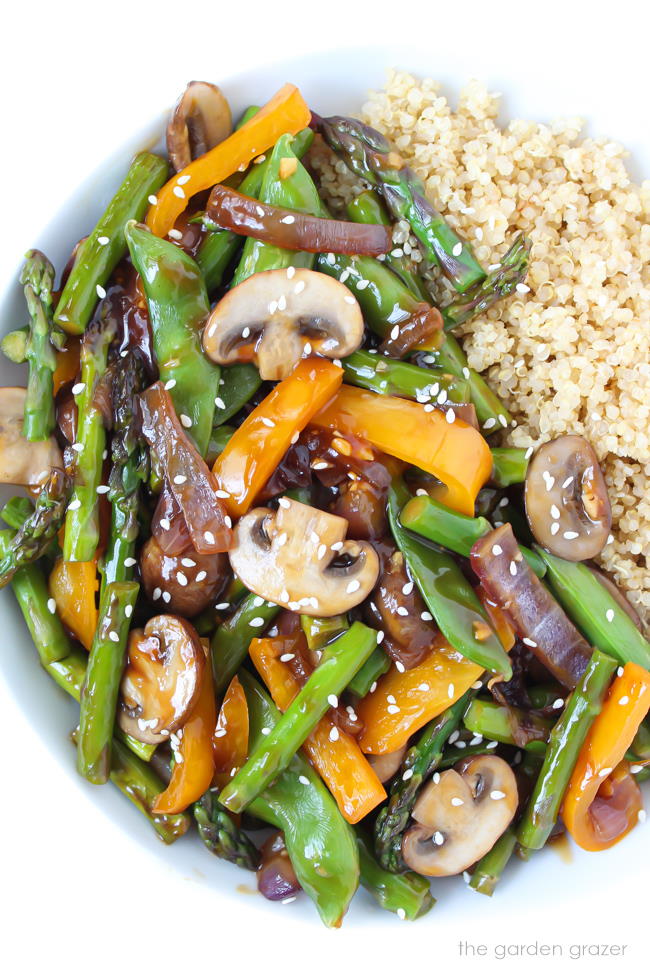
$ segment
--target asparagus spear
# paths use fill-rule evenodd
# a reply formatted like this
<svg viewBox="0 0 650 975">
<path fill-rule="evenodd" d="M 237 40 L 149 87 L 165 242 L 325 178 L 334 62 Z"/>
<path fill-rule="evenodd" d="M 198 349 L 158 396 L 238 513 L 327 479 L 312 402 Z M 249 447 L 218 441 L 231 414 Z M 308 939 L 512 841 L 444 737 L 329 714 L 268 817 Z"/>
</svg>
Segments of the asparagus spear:
<svg viewBox="0 0 650 975">
<path fill-rule="evenodd" d="M 630 618 L 608 591 L 589 570 L 584 564 L 567 561 L 549 553 L 535 545 L 537 552 L 546 565 L 548 571 L 547 578 L 553 593 L 562 606 L 592 645 L 615 657 L 622 664 L 632 661 L 650 670 L 650 643 L 646 640 Z"/>
<path fill-rule="evenodd" d="M 126 582 L 132 578 L 135 561 L 135 546 L 139 531 L 138 516 L 141 484 L 146 481 L 148 472 L 147 453 L 138 432 L 134 408 L 135 398 L 145 385 L 143 366 L 136 352 L 129 351 L 113 374 L 112 395 L 113 431 L 111 445 L 112 468 L 109 477 L 109 488 L 108 497 L 111 503 L 111 526 L 107 549 L 103 559 L 102 572 L 102 596 L 106 586 L 114 582 Z"/>
<path fill-rule="evenodd" d="M 226 425 L 222 425 L 213 427 L 206 455 L 206 463 L 211 467 L 216 459 L 223 451 L 235 431 L 234 427 Z"/>
<path fill-rule="evenodd" d="M 486 434 L 512 425 L 512 416 L 480 374 L 469 367 L 465 354 L 458 340 L 447 331 L 441 344 L 436 350 L 429 350 L 424 358 L 427 362 L 438 366 L 455 375 L 465 377 L 470 385 L 471 402 L 475 405 L 478 420 Z"/>
<path fill-rule="evenodd" d="M 477 864 L 473 870 L 469 886 L 478 892 L 491 897 L 497 884 L 515 849 L 517 841 L 516 830 L 511 826 L 504 832 L 491 849 Z"/>
<path fill-rule="evenodd" d="M 329 698 L 344 691 L 349 681 L 370 655 L 377 643 L 376 632 L 356 621 L 342 636 L 328 646 L 318 667 L 311 675 L 270 733 L 251 752 L 246 763 L 223 789 L 218 799 L 232 812 L 240 812 L 250 804 L 280 772 L 287 768 L 296 752 L 330 706 Z"/>
<path fill-rule="evenodd" d="M 249 363 L 237 363 L 223 368 L 221 381 L 219 386 L 213 423 L 213 428 L 220 426 L 233 417 L 248 401 L 254 394 L 260 386 L 262 381 L 256 367 Z"/>
<path fill-rule="evenodd" d="M 111 582 L 105 588 L 101 601 L 97 627 L 91 648 L 81 697 L 80 726 L 77 753 L 77 765 L 79 773 L 95 784 L 103 784 L 108 780 L 111 764 L 111 745 L 114 728 L 116 707 L 124 664 L 130 621 L 140 585 L 134 582 Z"/>
<path fill-rule="evenodd" d="M 123 182 L 92 232 L 80 245 L 74 265 L 59 299 L 54 318 L 55 322 L 68 332 L 78 335 L 85 330 L 90 320 L 98 298 L 102 293 L 113 271 L 126 252 L 126 246 L 124 230 L 126 222 L 131 219 L 142 220 L 147 209 L 150 195 L 155 193 L 166 182 L 168 171 L 167 161 L 144 151 L 135 157 Z"/>
<path fill-rule="evenodd" d="M 594 719 L 599 714 L 616 666 L 615 660 L 596 649 L 579 684 L 575 688 L 563 713 L 552 730 L 541 770 L 518 830 L 518 841 L 528 849 L 541 849 L 545 844 L 556 822 L 561 803 L 580 751 Z"/>
<path fill-rule="evenodd" d="M 205 457 L 212 428 L 220 371 L 202 352 L 200 331 L 209 313 L 210 305 L 201 273 L 194 259 L 172 242 L 157 237 L 141 224 L 129 220 L 125 228 L 125 235 L 131 258 L 142 279 L 153 333 L 154 350 L 160 379 L 169 390 L 177 414 L 194 440 L 201 455 Z"/>
<path fill-rule="evenodd" d="M 25 357 L 29 364 L 29 374 L 24 412 L 23 433 L 27 440 L 34 441 L 46 440 L 52 433 L 55 425 L 55 414 L 53 388 L 53 375 L 56 368 L 55 347 L 59 349 L 64 347 L 66 336 L 52 325 L 52 293 L 54 282 L 54 268 L 44 254 L 37 250 L 29 250 L 25 256 L 26 260 L 20 279 L 24 287 L 24 292 L 30 317 L 30 324 L 25 346 Z"/>
<path fill-rule="evenodd" d="M 355 831 L 360 867 L 360 882 L 372 895 L 381 907 L 398 914 L 401 919 L 415 920 L 428 912 L 435 904 L 435 898 L 431 895 L 430 883 L 427 878 L 411 871 L 397 875 L 384 869 L 377 861 L 373 853 L 371 839 L 362 827 L 356 826 Z"/>
<path fill-rule="evenodd" d="M 515 484 L 519 484 L 525 481 L 528 466 L 529 450 L 522 448 L 503 447 L 499 448 L 492 448 L 493 467 L 491 483 L 500 488 L 504 488 Z"/>
<path fill-rule="evenodd" d="M 391 660 L 381 646 L 377 646 L 346 687 L 348 691 L 360 698 L 365 697 L 379 678 L 390 669 L 391 664 Z"/>
<path fill-rule="evenodd" d="M 211 643 L 212 665 L 215 691 L 218 695 L 224 691 L 247 656 L 250 642 L 253 637 L 261 635 L 262 630 L 276 617 L 280 607 L 264 602 L 259 603 L 261 598 L 250 593 L 242 602 L 231 617 L 217 629 Z M 257 624 L 258 619 L 263 621 L 262 625 Z"/>
<path fill-rule="evenodd" d="M 69 561 L 89 561 L 93 559 L 99 542 L 99 497 L 97 490 L 101 483 L 106 436 L 102 416 L 94 401 L 97 385 L 106 372 L 109 346 L 115 335 L 115 324 L 100 319 L 85 332 L 81 347 L 81 390 L 75 396 L 78 413 L 75 480 L 73 496 L 66 513 L 64 545 L 64 560 Z"/>
<path fill-rule="evenodd" d="M 484 280 L 461 298 L 441 308 L 445 329 L 449 330 L 484 312 L 495 303 L 513 294 L 519 284 L 523 283 L 527 275 L 530 251 L 530 243 L 523 234 L 518 234 L 513 243 L 502 259 L 498 267 L 491 271 Z"/>
<path fill-rule="evenodd" d="M 426 369 L 381 355 L 374 355 L 364 350 L 359 350 L 346 358 L 342 363 L 346 382 L 350 383 L 383 395 L 396 395 L 424 402 L 434 401 L 442 392 L 444 400 L 458 403 L 468 402 L 470 397 L 469 383 L 439 369 Z"/>
<path fill-rule="evenodd" d="M 20 607 L 42 664 L 46 667 L 53 662 L 67 657 L 71 651 L 71 645 L 61 623 L 52 606 L 43 571 L 35 564 L 30 564 L 16 570 L 11 581 L 12 588 Z M 4 559 L 11 550 L 13 534 L 10 530 L 1 530 L 0 535 L 0 557 Z"/>
<path fill-rule="evenodd" d="M 364 224 L 382 224 L 386 226 L 392 222 L 379 195 L 374 190 L 365 190 L 347 206 L 347 212 L 350 220 Z M 388 253 L 385 257 L 385 263 L 401 280 L 409 291 L 421 301 L 430 303 L 431 299 L 422 279 L 416 271 L 414 262 L 403 253 L 397 253 L 402 248 L 395 248 L 395 252 Z"/>
<path fill-rule="evenodd" d="M 487 740 L 497 741 L 505 744 L 516 745 L 511 721 L 518 722 L 530 729 L 534 729 L 540 737 L 527 743 L 524 749 L 537 754 L 544 754 L 547 740 L 552 728 L 552 722 L 544 717 L 526 713 L 515 707 L 507 708 L 493 701 L 476 699 L 469 704 L 463 719 L 464 726 L 475 735 L 480 735 Z"/>
<path fill-rule="evenodd" d="M 339 636 L 349 628 L 349 623 L 347 615 L 340 615 L 323 618 L 301 615 L 301 627 L 310 650 L 321 650 L 334 639 Z"/>
<path fill-rule="evenodd" d="M 232 816 L 218 801 L 212 790 L 208 790 L 198 802 L 194 803 L 193 812 L 201 839 L 209 850 L 216 856 L 245 869 L 256 870 L 260 861 L 259 851 L 246 835 L 235 823 Z"/>
<path fill-rule="evenodd" d="M 396 478 L 389 492 L 388 517 L 393 538 L 403 554 L 409 570 L 427 606 L 448 642 L 468 659 L 496 674 L 502 674 L 504 680 L 510 680 L 512 668 L 508 657 L 495 634 L 490 630 L 486 632 L 485 624 L 486 616 L 484 608 L 454 559 L 439 547 L 423 543 L 407 532 L 400 523 L 399 510 L 411 498 L 401 478 Z"/>
<path fill-rule="evenodd" d="M 0 515 L 6 524 L 11 528 L 18 530 L 22 527 L 25 522 L 34 512 L 34 507 L 31 501 L 26 497 L 16 495 L 9 499 L 9 500 L 1 510 Z"/>
<path fill-rule="evenodd" d="M 71 479 L 63 470 L 53 469 L 38 497 L 35 508 L 27 513 L 26 519 L 21 523 L 6 552 L 0 559 L 0 588 L 4 587 L 14 576 L 18 570 L 34 562 L 45 553 L 56 536 L 65 516 L 66 507 L 72 486 Z"/>
<path fill-rule="evenodd" d="M 438 265 L 457 291 L 464 293 L 485 278 L 485 273 L 473 253 L 471 248 L 447 223 L 426 197 L 423 183 L 411 168 L 404 165 L 400 156 L 379 132 L 355 119 L 338 116 L 333 116 L 326 119 L 315 117 L 315 126 L 333 151 L 343 159 L 353 172 L 379 190 L 395 219 L 406 219 L 420 242 L 425 257 L 430 263 Z"/>
<path fill-rule="evenodd" d="M 401 855 L 402 837 L 421 786 L 436 769 L 442 757 L 444 747 L 450 734 L 456 729 L 474 692 L 470 690 L 425 727 L 417 741 L 406 753 L 399 773 L 393 780 L 387 805 L 381 809 L 375 822 L 375 849 L 379 863 L 384 868 L 393 873 L 406 870 Z"/>
<path fill-rule="evenodd" d="M 400 515 L 401 524 L 410 531 L 414 532 L 437 544 L 465 557 L 469 557 L 473 544 L 486 533 L 492 530 L 492 526 L 488 520 L 482 516 L 474 518 L 459 513 L 428 496 L 421 495 L 414 498 L 407 502 Z M 533 570 L 539 577 L 543 577 L 546 571 L 544 563 L 535 552 L 524 546 L 520 546 L 522 553 Z"/>
</svg>

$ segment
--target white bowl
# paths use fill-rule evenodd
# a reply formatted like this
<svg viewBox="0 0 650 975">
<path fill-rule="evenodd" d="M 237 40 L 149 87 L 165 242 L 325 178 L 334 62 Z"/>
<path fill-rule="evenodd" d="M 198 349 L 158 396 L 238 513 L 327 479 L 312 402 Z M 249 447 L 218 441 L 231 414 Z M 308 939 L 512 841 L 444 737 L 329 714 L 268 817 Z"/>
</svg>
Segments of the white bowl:
<svg viewBox="0 0 650 975">
<path fill-rule="evenodd" d="M 537 77 L 529 71 L 529 51 L 515 49 L 502 57 L 476 43 L 461 51 L 461 42 L 439 46 L 434 55 L 413 49 L 381 48 L 320 52 L 225 78 L 213 77 L 224 89 L 236 111 L 264 100 L 287 79 L 299 85 L 311 106 L 321 114 L 355 112 L 369 87 L 381 86 L 386 66 L 394 65 L 442 80 L 453 102 L 461 85 L 472 76 L 484 79 L 493 90 L 504 91 L 504 116 L 549 120 L 562 115 L 588 114 L 592 134 L 605 134 L 635 148 L 630 170 L 636 178 L 650 171 L 650 144 L 647 127 L 642 125 L 635 100 L 613 85 L 611 73 L 590 67 L 589 56 L 579 52 L 560 70 Z M 210 857 L 194 835 L 167 847 L 159 843 L 144 818 L 113 788 L 96 789 L 78 778 L 68 735 L 76 721 L 77 707 L 40 668 L 31 641 L 12 594 L 9 590 L 0 593 L 0 622 L 4 646 L 0 658 L 0 675 L 73 788 L 82 789 L 103 813 L 127 833 L 138 838 L 146 849 L 159 855 L 184 878 L 209 875 L 209 896 L 217 898 L 222 924 L 232 910 L 272 914 L 280 926 L 290 913 L 257 897 L 242 898 L 235 890 L 240 883 L 251 884 L 252 877 Z M 593 871 L 606 889 L 609 903 L 631 904 L 636 890 L 634 878 L 641 862 L 647 863 L 649 827 L 640 828 L 615 848 L 602 854 L 586 854 L 574 849 L 569 865 L 552 848 L 533 857 L 529 864 L 512 864 L 491 900 L 468 893 L 461 879 L 434 882 L 438 905 L 428 917 L 418 922 L 418 929 L 443 922 L 450 931 L 469 908 L 473 918 L 509 926 L 532 911 L 542 924 L 581 904 L 598 903 Z M 35 234 L 33 245 L 44 249 L 60 271 L 77 239 L 90 229 L 120 181 L 134 152 L 160 142 L 163 115 L 158 114 L 154 123 L 135 134 L 96 171 L 87 177 L 50 223 Z M 359 891 L 346 921 L 346 926 L 398 925 L 397 919 L 379 910 L 364 891 Z M 0 321 L 2 333 L 22 322 L 25 316 L 21 291 L 15 283 L 1 296 Z M 303 897 L 291 907 L 291 918 L 320 926 L 314 907 Z M 0 363 L 0 384 L 5 385 L 23 381 L 24 371 L 3 359 Z M 97 836 L 111 827 L 98 815 Z"/>
</svg>

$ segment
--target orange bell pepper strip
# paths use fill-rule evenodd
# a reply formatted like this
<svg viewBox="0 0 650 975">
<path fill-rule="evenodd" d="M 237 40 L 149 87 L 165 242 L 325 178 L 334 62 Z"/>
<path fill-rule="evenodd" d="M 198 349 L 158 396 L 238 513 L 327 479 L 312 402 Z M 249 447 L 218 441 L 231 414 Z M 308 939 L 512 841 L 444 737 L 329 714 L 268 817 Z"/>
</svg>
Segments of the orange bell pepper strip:
<svg viewBox="0 0 650 975">
<path fill-rule="evenodd" d="M 146 222 L 152 232 L 161 237 L 167 235 L 181 213 L 186 209 L 189 198 L 222 182 L 233 173 L 246 167 L 257 156 L 265 152 L 273 146 L 281 135 L 288 133 L 294 135 L 309 125 L 311 113 L 296 85 L 286 84 L 247 123 L 209 151 L 200 156 L 169 180 L 157 194 L 157 201 L 148 211 Z"/>
<path fill-rule="evenodd" d="M 72 336 L 68 335 L 66 339 L 66 348 L 56 352 L 56 367 L 53 376 L 53 390 L 55 396 L 66 383 L 72 382 L 80 371 L 80 336 Z"/>
<path fill-rule="evenodd" d="M 473 517 L 476 495 L 491 475 L 492 461 L 489 447 L 480 433 L 459 418 L 451 424 L 440 410 L 427 411 L 423 405 L 394 396 L 385 396 L 343 384 L 334 400 L 313 418 L 312 423 L 365 439 L 380 450 L 433 475 L 445 485 L 444 497 L 440 498 L 447 506 Z"/>
<path fill-rule="evenodd" d="M 483 673 L 483 669 L 465 658 L 450 646 L 439 634 L 435 639 L 429 654 L 422 663 L 408 671 L 400 672 L 394 666 L 379 680 L 375 689 L 358 703 L 356 711 L 365 728 L 358 743 L 365 754 L 380 755 L 396 751 L 406 745 L 410 736 L 460 698 Z"/>
<path fill-rule="evenodd" d="M 96 603 L 96 594 L 99 588 L 96 562 L 68 562 L 58 559 L 49 577 L 49 591 L 56 605 L 56 609 L 62 622 L 76 637 L 86 650 L 90 650 L 98 622 L 98 611 Z"/>
<path fill-rule="evenodd" d="M 501 643 L 505 651 L 508 652 L 512 649 L 516 641 L 516 634 L 511 624 L 506 615 L 499 605 L 490 599 L 482 585 L 476 587 L 475 591 L 486 612 L 491 626 Z"/>
<path fill-rule="evenodd" d="M 215 766 L 213 747 L 213 738 L 216 721 L 216 707 L 213 688 L 211 669 L 208 663 L 204 670 L 198 699 L 181 731 L 177 733 L 179 741 L 175 754 L 176 760 L 168 787 L 156 798 L 152 813 L 176 814 L 184 811 L 190 804 L 199 799 L 212 783 Z"/>
<path fill-rule="evenodd" d="M 580 847 L 589 851 L 598 851 L 610 848 L 621 839 L 636 825 L 642 805 L 641 793 L 622 760 L 650 706 L 650 673 L 635 663 L 627 663 L 620 676 L 615 679 L 600 713 L 594 721 L 580 752 L 563 801 L 562 817 L 569 833 Z"/>
<path fill-rule="evenodd" d="M 336 725 L 333 719 L 326 714 L 306 740 L 302 746 L 310 762 L 327 786 L 347 822 L 353 824 L 358 822 L 386 798 L 385 789 L 359 747 L 354 737 L 337 727 L 336 741 L 329 736 Z M 264 680 L 277 707 L 282 711 L 286 710 L 300 689 L 299 683 L 287 663 L 280 659 L 287 646 L 287 641 L 281 638 L 255 639 L 250 643 L 249 653 L 258 671 Z"/>
<path fill-rule="evenodd" d="M 239 679 L 235 676 L 228 687 L 222 703 L 213 737 L 213 753 L 215 766 L 213 784 L 222 788 L 245 762 L 248 754 L 249 732 L 249 721 L 247 701 Z"/>
<path fill-rule="evenodd" d="M 212 467 L 220 488 L 229 496 L 223 501 L 230 516 L 238 517 L 246 513 L 290 446 L 295 434 L 299 433 L 319 410 L 334 396 L 342 381 L 343 370 L 328 359 L 311 357 L 300 361 L 290 375 L 279 383 L 237 429 Z"/>
</svg>

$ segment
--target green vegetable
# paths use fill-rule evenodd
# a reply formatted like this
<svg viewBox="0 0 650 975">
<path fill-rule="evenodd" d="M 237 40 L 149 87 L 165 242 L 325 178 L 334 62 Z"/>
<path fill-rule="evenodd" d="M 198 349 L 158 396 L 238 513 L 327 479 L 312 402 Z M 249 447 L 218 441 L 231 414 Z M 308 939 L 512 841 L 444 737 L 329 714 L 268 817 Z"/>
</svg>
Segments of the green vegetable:
<svg viewBox="0 0 650 975">
<path fill-rule="evenodd" d="M 222 378 L 219 386 L 213 423 L 213 427 L 217 428 L 233 417 L 250 399 L 259 388 L 262 382 L 256 367 L 249 363 L 238 363 L 222 368 Z"/>
<path fill-rule="evenodd" d="M 465 557 L 469 557 L 472 545 L 493 528 L 490 522 L 482 516 L 474 518 L 459 513 L 430 497 L 422 495 L 414 498 L 407 502 L 400 515 L 400 523 L 410 531 L 415 532 L 432 542 Z M 546 571 L 544 563 L 534 552 L 524 546 L 520 546 L 522 553 L 533 570 L 539 577 L 543 577 Z"/>
<path fill-rule="evenodd" d="M 134 582 L 111 582 L 105 587 L 99 610 L 98 624 L 90 651 L 80 703 L 80 726 L 77 748 L 77 767 L 80 774 L 95 784 L 103 784 L 108 780 L 111 768 L 111 749 L 119 689 L 124 666 L 131 617 L 139 589 L 139 584 Z"/>
<path fill-rule="evenodd" d="M 511 825 L 496 842 L 492 848 L 478 863 L 473 870 L 469 886 L 478 892 L 491 897 L 497 884 L 515 849 L 517 841 L 516 831 Z"/>
<path fill-rule="evenodd" d="M 114 325 L 100 321 L 87 330 L 82 341 L 80 354 L 82 390 L 74 396 L 78 412 L 76 465 L 73 495 L 66 514 L 63 554 L 66 561 L 91 561 L 95 556 L 99 541 L 99 495 L 96 490 L 101 484 L 106 436 L 102 415 L 95 402 L 95 393 L 98 384 L 106 372 L 109 347 L 115 335 Z"/>
<path fill-rule="evenodd" d="M 50 610 L 50 599 L 44 574 L 38 565 L 30 564 L 16 570 L 11 581 L 11 585 L 38 653 L 42 665 L 46 667 L 53 662 L 67 657 L 71 652 L 70 642 L 56 613 Z M 6 557 L 11 550 L 13 531 L 3 529 L 0 533 L 0 557 Z"/>
<path fill-rule="evenodd" d="M 154 235 L 144 226 L 130 220 L 124 231 L 133 263 L 141 276 L 148 306 L 155 355 L 160 379 L 169 390 L 176 412 L 203 457 L 206 453 L 211 435 L 220 371 L 203 353 L 201 342 L 201 329 L 210 311 L 207 293 L 201 273 L 195 261 L 177 245 Z"/>
<path fill-rule="evenodd" d="M 343 818 L 332 796 L 306 760 L 298 754 L 291 759 L 287 768 L 253 800 L 248 809 L 250 813 L 282 831 L 289 856 L 300 885 L 314 902 L 326 926 L 339 926 L 359 883 L 359 856 L 353 831 Z M 279 712 L 258 683 L 244 670 L 239 675 L 246 695 L 249 714 L 249 739 L 252 752 L 267 741 L 261 729 L 273 729 L 281 719 Z"/>
<path fill-rule="evenodd" d="M 630 618 L 608 591 L 589 570 L 586 565 L 562 559 L 547 552 L 538 546 L 534 547 L 547 567 L 547 579 L 553 593 L 563 608 L 592 645 L 613 656 L 621 663 L 634 662 L 646 669 L 650 669 L 650 643 L 646 640 Z"/>
<path fill-rule="evenodd" d="M 413 170 L 404 165 L 385 137 L 375 130 L 355 119 L 338 116 L 318 120 L 318 127 L 329 147 L 342 158 L 355 174 L 380 191 L 386 204 L 396 220 L 407 220 L 420 243 L 424 256 L 429 262 L 438 265 L 457 291 L 463 293 L 485 279 L 485 273 L 468 244 L 450 227 L 426 197 L 423 183 Z"/>
<path fill-rule="evenodd" d="M 389 493 L 388 515 L 392 534 L 405 559 L 408 569 L 446 640 L 466 658 L 496 674 L 502 674 L 505 681 L 510 679 L 512 668 L 508 657 L 495 634 L 491 632 L 482 640 L 477 638 L 487 617 L 484 609 L 471 586 L 452 557 L 437 546 L 426 544 L 408 533 L 401 525 L 398 514 L 401 507 L 408 501 L 410 496 L 401 479 L 395 479 Z"/>
<path fill-rule="evenodd" d="M 224 425 L 213 428 L 210 439 L 206 456 L 206 462 L 209 466 L 213 465 L 215 460 L 224 449 L 230 439 L 235 432 L 235 428 L 227 425 Z"/>
<path fill-rule="evenodd" d="M 615 660 L 596 649 L 580 682 L 572 693 L 564 710 L 551 732 L 542 767 L 531 797 L 525 811 L 517 833 L 520 844 L 531 849 L 541 849 L 547 841 L 556 822 L 564 795 L 579 754 L 593 721 L 600 712 L 616 666 Z"/>
<path fill-rule="evenodd" d="M 5 335 L 0 342 L 0 348 L 3 354 L 11 361 L 17 364 L 21 364 L 27 361 L 27 345 L 30 329 L 26 326 L 10 332 Z"/>
<path fill-rule="evenodd" d="M 280 167 L 283 159 L 298 158 L 293 147 L 294 138 L 288 134 L 279 138 L 269 158 L 258 199 L 266 203 L 287 208 L 302 213 L 320 215 L 322 206 L 316 187 L 304 166 L 298 160 L 296 170 L 284 179 L 280 178 Z M 233 278 L 234 287 L 255 273 L 294 266 L 311 268 L 315 260 L 315 254 L 291 251 L 248 236 L 244 244 L 242 256 Z"/>
<path fill-rule="evenodd" d="M 279 612 L 278 606 L 264 602 L 260 603 L 260 598 L 251 593 L 244 599 L 230 618 L 217 629 L 211 642 L 212 663 L 215 692 L 219 695 L 225 690 L 247 656 L 251 639 L 260 635 Z M 251 626 L 252 622 L 260 617 L 264 622 L 263 626 Z"/>
<path fill-rule="evenodd" d="M 74 265 L 62 292 L 54 316 L 55 322 L 70 333 L 79 334 L 84 332 L 90 320 L 98 298 L 107 284 L 115 268 L 126 253 L 125 226 L 128 220 L 142 220 L 149 206 L 148 198 L 166 183 L 168 172 L 168 161 L 144 151 L 135 157 L 123 182 L 90 235 L 80 244 Z"/>
<path fill-rule="evenodd" d="M 474 692 L 470 690 L 424 728 L 415 744 L 406 752 L 400 771 L 393 779 L 387 805 L 380 810 L 375 822 L 375 849 L 380 866 L 393 873 L 406 869 L 401 854 L 402 837 L 407 826 L 421 786 L 428 780 L 440 763 L 445 745 L 450 735 L 458 726 L 465 710 Z"/>
<path fill-rule="evenodd" d="M 365 697 L 370 691 L 373 685 L 379 678 L 390 669 L 391 664 L 391 660 L 381 646 L 377 646 L 370 656 L 354 676 L 347 686 L 348 691 L 360 698 Z"/>
<path fill-rule="evenodd" d="M 471 401 L 475 407 L 478 419 L 485 434 L 509 427 L 512 422 L 512 416 L 480 374 L 469 367 L 464 351 L 455 336 L 447 332 L 439 348 L 428 351 L 424 357 L 425 361 L 441 368 L 457 376 L 465 378 L 469 382 Z"/>
<path fill-rule="evenodd" d="M 504 488 L 516 484 L 524 483 L 528 464 L 529 451 L 523 448 L 503 447 L 501 448 L 492 448 L 493 468 L 492 472 L 491 483 L 500 488 Z"/>
<path fill-rule="evenodd" d="M 345 633 L 327 647 L 320 662 L 270 733 L 251 750 L 245 764 L 221 792 L 219 799 L 231 812 L 242 812 L 280 772 L 287 768 L 292 758 L 330 706 L 329 697 L 342 693 L 354 675 L 369 656 L 377 643 L 376 632 L 356 621 Z"/>
<path fill-rule="evenodd" d="M 319 650 L 349 628 L 349 623 L 346 615 L 341 615 L 323 618 L 301 615 L 301 625 L 309 650 Z"/>
<path fill-rule="evenodd" d="M 441 308 L 445 329 L 449 330 L 484 312 L 495 303 L 513 294 L 519 284 L 523 284 L 527 274 L 530 252 L 530 244 L 523 234 L 518 234 L 513 243 L 502 259 L 498 267 L 491 271 L 484 280 L 461 298 Z"/>
<path fill-rule="evenodd" d="M 0 513 L 1 517 L 9 527 L 19 530 L 25 522 L 34 512 L 34 507 L 32 503 L 28 498 L 21 496 L 13 496 L 2 509 Z"/>
<path fill-rule="evenodd" d="M 260 853 L 247 836 L 235 823 L 232 816 L 218 801 L 212 790 L 208 790 L 198 802 L 194 803 L 193 812 L 200 837 L 212 854 L 247 870 L 256 870 L 260 861 Z"/>
<path fill-rule="evenodd" d="M 59 469 L 54 469 L 41 490 L 33 510 L 27 499 L 19 499 L 28 502 L 26 516 L 17 527 L 19 529 L 0 560 L 0 588 L 4 587 L 12 578 L 18 570 L 36 561 L 49 549 L 52 542 L 56 537 L 63 520 L 72 485 L 69 476 Z M 22 511 L 26 510 L 21 506 Z"/>
<path fill-rule="evenodd" d="M 398 915 L 401 919 L 415 920 L 428 912 L 435 904 L 435 898 L 431 895 L 430 883 L 427 878 L 411 871 L 397 875 L 384 869 L 377 861 L 374 855 L 370 838 L 362 827 L 356 827 L 355 831 L 359 856 L 361 885 L 369 891 L 381 907 Z"/>
<path fill-rule="evenodd" d="M 552 727 L 552 721 L 537 715 L 526 713 L 515 707 L 508 708 L 490 700 L 474 699 L 468 707 L 463 719 L 464 726 L 474 734 L 482 735 L 486 739 L 512 745 L 516 744 L 513 734 L 511 721 L 535 730 L 544 740 L 531 740 L 524 749 L 541 755 L 545 752 L 547 740 Z"/>
<path fill-rule="evenodd" d="M 20 276 L 30 317 L 30 325 L 26 337 L 24 354 L 29 366 L 29 375 L 24 409 L 23 434 L 28 441 L 41 441 L 49 438 L 55 428 L 55 410 L 53 388 L 53 377 L 56 367 L 55 347 L 61 349 L 65 344 L 65 335 L 52 325 L 52 292 L 54 284 L 54 267 L 39 250 L 29 250 L 25 256 L 26 262 Z M 14 353 L 16 340 L 10 341 L 7 347 Z"/>
<path fill-rule="evenodd" d="M 462 403 L 469 401 L 469 385 L 465 379 L 460 379 L 442 370 L 423 368 L 381 355 L 374 355 L 364 350 L 359 350 L 343 360 L 344 376 L 346 382 L 383 395 L 394 395 L 425 402 L 435 399 L 442 391 L 451 402 Z"/>
</svg>

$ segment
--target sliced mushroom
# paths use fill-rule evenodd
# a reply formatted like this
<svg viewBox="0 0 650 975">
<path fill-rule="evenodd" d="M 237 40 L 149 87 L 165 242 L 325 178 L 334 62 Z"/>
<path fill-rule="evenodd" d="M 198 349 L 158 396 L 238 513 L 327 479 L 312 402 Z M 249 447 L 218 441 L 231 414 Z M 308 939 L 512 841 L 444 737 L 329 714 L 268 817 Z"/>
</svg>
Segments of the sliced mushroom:
<svg viewBox="0 0 650 975">
<path fill-rule="evenodd" d="M 605 546 L 611 527 L 611 508 L 604 479 L 593 447 L 583 438 L 576 435 L 566 435 L 542 445 L 533 456 L 528 467 L 525 484 L 525 503 L 527 518 L 536 540 L 551 553 L 571 561 L 581 561 L 596 557 Z"/>
<path fill-rule="evenodd" d="M 400 767 L 406 750 L 406 744 L 396 751 L 380 755 L 368 755 L 367 759 L 375 772 L 381 783 L 386 783 L 396 774 Z"/>
<path fill-rule="evenodd" d="M 232 118 L 229 105 L 220 89 L 216 86 L 207 82 L 193 81 L 188 84 L 176 105 L 169 121 L 166 134 L 168 154 L 173 167 L 177 172 L 188 166 L 192 160 L 203 154 L 227 138 L 232 133 Z"/>
<path fill-rule="evenodd" d="M 212 360 L 222 365 L 228 365 L 238 362 L 255 362 L 263 380 L 281 380 L 289 375 L 299 359 L 314 352 L 330 358 L 341 358 L 350 354 L 360 346 L 363 337 L 364 321 L 358 302 L 344 285 L 325 274 L 306 269 L 289 268 L 262 272 L 253 275 L 228 292 L 215 307 L 207 321 L 203 336 L 204 350 Z"/>
<path fill-rule="evenodd" d="M 301 889 L 286 848 L 283 833 L 279 831 L 271 834 L 261 848 L 261 862 L 257 872 L 257 884 L 259 892 L 269 900 L 276 901 L 297 894 Z"/>
<path fill-rule="evenodd" d="M 309 615 L 327 617 L 345 613 L 364 600 L 375 584 L 379 570 L 378 558 L 370 543 L 345 540 L 348 525 L 345 519 L 283 497 L 276 512 L 268 508 L 256 508 L 240 519 L 235 530 L 235 544 L 229 555 L 233 571 L 247 588 L 263 598 L 293 611 Z"/>
<path fill-rule="evenodd" d="M 42 484 L 49 476 L 53 467 L 63 468 L 63 463 L 61 452 L 53 436 L 43 441 L 28 441 L 22 434 L 26 389 L 19 387 L 2 387 L 0 391 L 0 482 L 25 486 L 34 486 Z"/>
<path fill-rule="evenodd" d="M 118 722 L 123 731 L 140 741 L 155 744 L 169 739 L 169 735 L 184 724 L 198 696 L 205 662 L 205 654 L 198 635 L 191 624 L 177 616 L 160 615 L 150 619 L 144 628 L 132 630 L 129 638 L 127 663 L 121 683 L 121 700 L 118 712 Z"/>
<path fill-rule="evenodd" d="M 425 787 L 413 809 L 415 824 L 408 829 L 402 841 L 402 855 L 407 865 L 415 871 L 426 876 L 449 876 L 462 873 L 489 851 L 514 818 L 518 803 L 518 792 L 514 773 L 508 764 L 499 757 L 491 755 L 471 758 L 462 761 L 453 768 L 440 773 Z"/>
<path fill-rule="evenodd" d="M 140 567 L 143 583 L 149 599 L 172 612 L 187 617 L 193 617 L 210 606 L 230 575 L 228 559 L 224 554 L 200 555 L 190 546 L 188 550 L 178 555 L 166 554 L 152 536 L 142 548 L 140 556 Z"/>
</svg>

